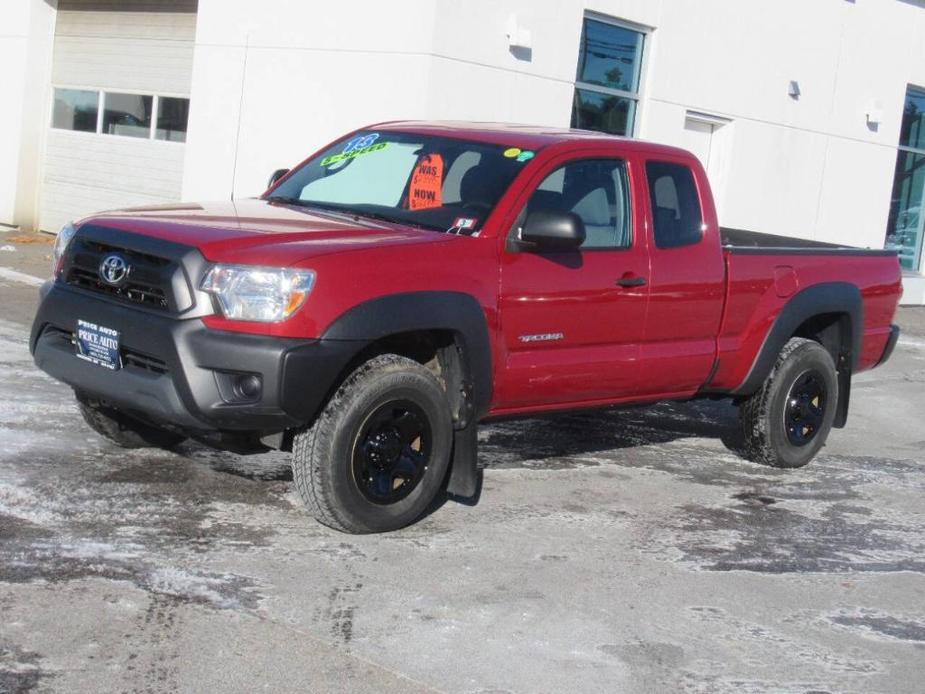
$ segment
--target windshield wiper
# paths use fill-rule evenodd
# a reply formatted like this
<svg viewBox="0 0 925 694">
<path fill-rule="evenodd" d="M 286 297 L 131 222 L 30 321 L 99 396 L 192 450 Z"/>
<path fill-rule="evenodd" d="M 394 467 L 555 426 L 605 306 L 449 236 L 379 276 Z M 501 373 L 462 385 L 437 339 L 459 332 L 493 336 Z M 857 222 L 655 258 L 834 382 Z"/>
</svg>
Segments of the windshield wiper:
<svg viewBox="0 0 925 694">
<path fill-rule="evenodd" d="M 339 205 L 329 205 L 299 198 L 288 196 L 271 196 L 265 199 L 269 202 L 277 202 L 285 204 L 289 204 L 316 210 L 348 218 L 355 219 L 355 214 L 351 211 Z"/>
<path fill-rule="evenodd" d="M 299 198 L 287 196 L 270 196 L 265 199 L 269 202 L 276 202 L 301 206 L 309 206 L 308 202 Z"/>
<path fill-rule="evenodd" d="M 403 225 L 433 231 L 443 231 L 442 228 L 431 225 L 423 224 L 375 212 L 350 210 L 350 212 L 355 218 L 364 217 L 388 222 L 394 224 Z"/>
<path fill-rule="evenodd" d="M 443 228 L 414 222 L 371 211 L 357 210 L 343 205 L 322 203 L 289 196 L 269 196 L 267 201 L 313 208 L 345 216 L 351 218 L 355 221 L 362 217 L 384 221 L 395 224 L 404 225 L 434 231 L 444 231 Z"/>
</svg>

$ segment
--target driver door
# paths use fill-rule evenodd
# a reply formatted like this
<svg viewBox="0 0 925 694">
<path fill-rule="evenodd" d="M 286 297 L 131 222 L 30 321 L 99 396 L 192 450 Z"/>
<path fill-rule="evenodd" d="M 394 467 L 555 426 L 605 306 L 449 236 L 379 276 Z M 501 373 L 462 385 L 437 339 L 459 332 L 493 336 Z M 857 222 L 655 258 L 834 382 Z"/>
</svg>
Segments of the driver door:
<svg viewBox="0 0 925 694">
<path fill-rule="evenodd" d="M 625 160 L 604 156 L 554 162 L 544 170 L 519 215 L 503 252 L 501 271 L 500 319 L 505 353 L 497 381 L 496 410 L 538 410 L 568 403 L 602 403 L 630 397 L 637 391 L 640 344 L 643 338 L 648 297 L 648 250 L 641 220 L 634 218 L 630 167 Z M 530 248 L 517 242 L 518 227 L 534 209 L 574 212 L 585 224 L 586 238 L 579 248 L 565 251 Z"/>
</svg>

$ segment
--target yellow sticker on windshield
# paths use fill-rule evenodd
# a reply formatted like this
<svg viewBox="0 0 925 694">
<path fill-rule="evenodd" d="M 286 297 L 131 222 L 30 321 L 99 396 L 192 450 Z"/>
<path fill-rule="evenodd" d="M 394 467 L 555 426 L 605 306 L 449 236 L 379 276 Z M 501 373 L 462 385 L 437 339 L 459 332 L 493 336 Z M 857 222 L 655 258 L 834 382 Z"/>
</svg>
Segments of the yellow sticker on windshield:
<svg viewBox="0 0 925 694">
<path fill-rule="evenodd" d="M 512 158 L 516 157 L 520 154 L 522 150 L 516 147 L 512 147 L 507 149 L 503 153 L 503 155 L 508 158 Z"/>
</svg>

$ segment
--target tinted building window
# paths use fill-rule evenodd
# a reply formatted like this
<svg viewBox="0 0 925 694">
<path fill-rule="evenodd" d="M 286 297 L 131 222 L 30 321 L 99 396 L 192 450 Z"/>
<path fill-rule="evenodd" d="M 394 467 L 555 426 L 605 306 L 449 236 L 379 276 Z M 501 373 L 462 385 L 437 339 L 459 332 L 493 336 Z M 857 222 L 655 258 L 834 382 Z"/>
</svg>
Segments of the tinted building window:
<svg viewBox="0 0 925 694">
<path fill-rule="evenodd" d="M 187 98 L 112 92 L 104 92 L 89 90 L 55 88 L 52 124 L 53 128 L 102 134 L 180 142 L 185 142 L 191 101 Z M 98 118 L 101 99 L 103 109 L 102 118 Z"/>
<path fill-rule="evenodd" d="M 655 244 L 659 248 L 674 248 L 698 243 L 702 237 L 702 215 L 695 182 L 690 169 L 686 166 L 663 162 L 647 162 L 646 169 L 653 220 Z"/>
<path fill-rule="evenodd" d="M 584 18 L 573 102 L 572 127 L 601 131 L 619 135 L 631 135 L 633 131 L 640 84 L 645 34 L 617 23 L 593 18 Z"/>
<path fill-rule="evenodd" d="M 54 93 L 52 127 L 67 130 L 87 132 L 96 132 L 99 106 L 99 91 L 61 89 L 55 88 Z"/>
<path fill-rule="evenodd" d="M 103 134 L 145 138 L 150 138 L 153 102 L 153 96 L 131 94 L 107 93 L 104 96 L 104 107 L 102 127 Z"/>
<path fill-rule="evenodd" d="M 903 115 L 885 243 L 885 248 L 897 250 L 902 268 L 909 270 L 919 270 L 921 263 L 925 199 L 925 91 L 909 88 L 907 92 Z"/>
<path fill-rule="evenodd" d="M 185 98 L 158 97 L 158 106 L 157 127 L 155 135 L 156 139 L 180 142 L 185 142 L 187 129 L 190 100 Z"/>
</svg>

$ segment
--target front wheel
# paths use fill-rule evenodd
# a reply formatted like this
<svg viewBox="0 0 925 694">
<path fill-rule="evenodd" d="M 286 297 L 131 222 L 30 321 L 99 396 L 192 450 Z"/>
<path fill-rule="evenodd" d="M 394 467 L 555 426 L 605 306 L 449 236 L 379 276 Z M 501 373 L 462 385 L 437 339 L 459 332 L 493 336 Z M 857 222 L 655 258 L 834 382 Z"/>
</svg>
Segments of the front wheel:
<svg viewBox="0 0 925 694">
<path fill-rule="evenodd" d="M 838 392 L 837 375 L 831 355 L 817 342 L 801 338 L 791 338 L 783 348 L 774 367 L 759 391 L 747 398 L 740 406 L 740 415 L 745 441 L 745 453 L 748 458 L 774 467 L 793 468 L 805 466 L 823 446 L 832 426 L 836 411 Z"/>
<path fill-rule="evenodd" d="M 373 533 L 394 530 L 410 524 L 422 515 L 442 488 L 452 452 L 452 423 L 444 389 L 433 373 L 413 360 L 392 353 L 372 358 L 347 378 L 321 412 L 312 426 L 295 435 L 293 449 L 293 479 L 302 499 L 317 521 L 338 530 L 353 533 Z"/>
</svg>

